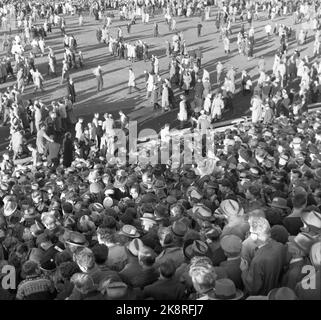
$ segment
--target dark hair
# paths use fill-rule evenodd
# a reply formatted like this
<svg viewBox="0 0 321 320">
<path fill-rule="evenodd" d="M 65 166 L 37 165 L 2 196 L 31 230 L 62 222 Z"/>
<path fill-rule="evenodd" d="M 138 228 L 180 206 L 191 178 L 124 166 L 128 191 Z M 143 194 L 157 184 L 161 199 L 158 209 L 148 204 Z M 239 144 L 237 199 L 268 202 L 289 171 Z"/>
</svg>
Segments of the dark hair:
<svg viewBox="0 0 321 320">
<path fill-rule="evenodd" d="M 176 269 L 174 261 L 171 259 L 169 259 L 160 264 L 160 273 L 163 277 L 168 278 L 166 279 L 172 278 L 175 273 Z"/>
<path fill-rule="evenodd" d="M 140 188 L 139 184 L 135 183 L 129 188 L 132 189 L 136 189 L 134 190 L 138 193 L 140 193 Z"/>
<path fill-rule="evenodd" d="M 139 261 L 144 265 L 149 267 L 153 265 L 155 262 L 155 255 L 151 254 L 145 254 L 147 255 L 143 254 L 145 255 L 140 255 L 139 257 Z"/>
<path fill-rule="evenodd" d="M 306 204 L 307 200 L 307 196 L 304 194 L 298 194 L 296 195 L 292 198 L 293 208 L 300 208 L 304 206 Z"/>
<path fill-rule="evenodd" d="M 105 216 L 103 219 L 103 221 L 101 225 L 102 228 L 115 229 L 117 226 L 117 222 L 115 218 L 111 216 Z"/>
<path fill-rule="evenodd" d="M 70 132 L 66 132 L 64 137 L 66 138 L 64 139 L 71 139 L 72 136 Z"/>
<path fill-rule="evenodd" d="M 304 173 L 304 177 L 309 179 L 313 179 L 314 177 L 313 173 L 310 171 L 308 171 Z"/>
<path fill-rule="evenodd" d="M 67 202 L 66 202 L 62 204 L 62 210 L 65 212 L 63 213 L 70 214 L 73 212 L 73 207 L 71 203 Z"/>
<path fill-rule="evenodd" d="M 69 280 L 72 276 L 74 274 L 80 272 L 80 270 L 77 264 L 78 263 L 76 263 L 72 261 L 66 261 L 68 262 L 63 262 L 59 267 L 60 275 L 64 278 Z"/>
<path fill-rule="evenodd" d="M 24 254 L 28 252 L 29 250 L 28 246 L 26 245 L 28 244 L 22 243 L 24 244 L 19 244 L 16 249 L 16 252 L 20 254 Z"/>
<path fill-rule="evenodd" d="M 107 246 L 103 244 L 97 244 L 92 248 L 93 254 L 94 252 L 95 261 L 97 264 L 101 264 L 105 263 L 108 257 L 109 250 Z"/>
<path fill-rule="evenodd" d="M 72 262 L 72 258 L 71 254 L 67 251 L 61 251 L 63 252 L 58 252 L 55 257 L 55 263 L 58 267 L 59 266 L 63 264 L 68 262 Z"/>
<path fill-rule="evenodd" d="M 257 198 L 260 197 L 260 189 L 256 186 L 249 186 L 248 190 L 253 196 Z"/>
<path fill-rule="evenodd" d="M 99 227 L 97 230 L 97 236 L 99 235 L 101 239 L 104 243 L 107 241 L 113 241 L 114 239 L 113 235 L 108 229 L 103 227 Z"/>
<path fill-rule="evenodd" d="M 22 267 L 22 276 L 26 277 L 24 276 L 35 275 L 37 272 L 38 268 L 38 264 L 36 262 L 28 260 L 28 261 L 25 262 Z"/>
</svg>

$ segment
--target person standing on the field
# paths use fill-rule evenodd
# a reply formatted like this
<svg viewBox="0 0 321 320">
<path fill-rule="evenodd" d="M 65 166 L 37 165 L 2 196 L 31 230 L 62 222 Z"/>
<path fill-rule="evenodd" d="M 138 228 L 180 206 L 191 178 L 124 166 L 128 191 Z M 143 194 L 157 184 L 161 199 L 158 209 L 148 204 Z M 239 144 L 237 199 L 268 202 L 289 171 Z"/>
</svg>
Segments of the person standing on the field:
<svg viewBox="0 0 321 320">
<path fill-rule="evenodd" d="M 201 33 L 202 27 L 203 27 L 201 23 L 199 22 L 197 25 L 197 36 L 200 37 L 201 37 Z"/>
<path fill-rule="evenodd" d="M 79 17 L 79 25 L 80 27 L 84 25 L 83 24 L 84 19 L 82 14 L 80 14 Z"/>
<path fill-rule="evenodd" d="M 129 68 L 129 81 L 128 79 L 129 94 L 133 93 L 132 92 L 132 88 L 136 88 L 135 77 L 135 75 L 132 69 L 133 68 Z"/>
<path fill-rule="evenodd" d="M 159 35 L 159 27 L 157 23 L 155 23 L 153 27 L 153 35 L 154 37 L 158 37 Z"/>
<path fill-rule="evenodd" d="M 229 36 L 225 36 L 223 40 L 224 50 L 226 54 L 229 54 L 230 52 L 230 41 L 228 37 Z"/>
<path fill-rule="evenodd" d="M 44 79 L 42 75 L 41 74 L 37 68 L 33 75 L 34 82 L 35 86 L 34 92 L 36 92 L 39 88 L 42 91 L 44 91 L 43 84 Z"/>
<path fill-rule="evenodd" d="M 70 101 L 74 104 L 76 101 L 76 93 L 74 83 L 72 78 L 69 78 L 68 84 L 67 87 L 67 95 Z"/>
<path fill-rule="evenodd" d="M 97 92 L 101 91 L 103 88 L 103 76 L 101 66 L 98 66 L 95 70 L 94 68 L 94 72 L 93 72 L 96 77 L 97 83 Z"/>
</svg>

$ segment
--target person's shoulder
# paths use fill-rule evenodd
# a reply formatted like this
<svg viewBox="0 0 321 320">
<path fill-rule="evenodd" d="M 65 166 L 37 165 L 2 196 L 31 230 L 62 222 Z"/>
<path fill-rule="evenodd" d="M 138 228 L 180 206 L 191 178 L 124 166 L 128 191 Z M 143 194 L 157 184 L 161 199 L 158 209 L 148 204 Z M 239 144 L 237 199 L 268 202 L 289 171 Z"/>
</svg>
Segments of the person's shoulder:
<svg viewBox="0 0 321 320">
<path fill-rule="evenodd" d="M 151 284 L 148 285 L 144 287 L 143 291 L 146 292 L 150 292 L 156 290 L 160 285 L 161 283 L 162 285 L 162 280 L 159 279 L 157 280 Z"/>
</svg>

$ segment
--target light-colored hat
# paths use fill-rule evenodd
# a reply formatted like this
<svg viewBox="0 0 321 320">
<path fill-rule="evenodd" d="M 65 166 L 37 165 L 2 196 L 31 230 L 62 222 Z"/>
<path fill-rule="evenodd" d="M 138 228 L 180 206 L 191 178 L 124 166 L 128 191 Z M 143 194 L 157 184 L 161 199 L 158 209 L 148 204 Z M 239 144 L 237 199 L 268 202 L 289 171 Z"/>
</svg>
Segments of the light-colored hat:
<svg viewBox="0 0 321 320">
<path fill-rule="evenodd" d="M 303 252 L 307 255 L 310 253 L 310 250 L 315 240 L 312 236 L 307 233 L 300 233 L 293 239 L 293 243 Z"/>
<path fill-rule="evenodd" d="M 136 228 L 134 226 L 130 225 L 124 225 L 120 231 L 119 234 L 122 235 L 132 238 L 138 238 L 140 235 Z"/>
<path fill-rule="evenodd" d="M 226 235 L 221 238 L 220 243 L 221 247 L 225 252 L 233 254 L 234 253 L 240 253 L 242 249 L 242 239 L 235 235 L 231 234 L 232 235 Z"/>
<path fill-rule="evenodd" d="M 90 204 L 89 206 L 89 210 L 99 212 L 101 212 L 104 208 L 105 207 L 101 204 L 97 202 L 97 203 Z"/>
<path fill-rule="evenodd" d="M 219 212 L 220 213 L 229 217 L 232 216 L 241 216 L 244 214 L 244 210 L 239 204 L 237 201 L 231 199 L 227 199 L 222 201 L 218 210 Z"/>
<path fill-rule="evenodd" d="M 310 250 L 310 260 L 314 267 L 320 267 L 321 265 L 321 240 L 319 240 L 319 241 L 313 244 Z"/>
<path fill-rule="evenodd" d="M 302 220 L 310 229 L 315 231 L 319 233 L 321 230 L 321 213 L 320 213 L 316 211 L 307 211 L 309 212 L 304 212 L 301 214 L 301 218 Z"/>
<path fill-rule="evenodd" d="M 103 203 L 104 208 L 109 208 L 113 206 L 113 200 L 112 198 L 107 196 L 104 200 Z"/>
<path fill-rule="evenodd" d="M 136 238 L 129 242 L 129 244 L 127 246 L 128 251 L 132 254 L 132 255 L 137 256 L 142 252 L 144 247 L 145 247 L 142 241 L 141 240 Z"/>
<path fill-rule="evenodd" d="M 15 213 L 17 209 L 17 202 L 12 200 L 8 200 L 10 201 L 6 201 L 5 205 L 4 203 L 4 207 L 3 212 L 4 216 L 8 217 Z"/>
<path fill-rule="evenodd" d="M 297 137 L 295 137 L 292 142 L 294 144 L 301 144 L 301 138 Z"/>
<path fill-rule="evenodd" d="M 202 204 L 197 204 L 199 205 L 195 205 L 192 209 L 192 217 L 196 218 L 197 219 L 204 220 L 208 220 L 210 221 L 215 219 L 213 216 L 212 212 L 209 208 Z"/>
<path fill-rule="evenodd" d="M 148 221 L 155 224 L 157 223 L 156 220 L 156 218 L 154 214 L 150 213 L 145 213 L 142 215 L 144 216 L 139 219 L 143 220 Z"/>
</svg>

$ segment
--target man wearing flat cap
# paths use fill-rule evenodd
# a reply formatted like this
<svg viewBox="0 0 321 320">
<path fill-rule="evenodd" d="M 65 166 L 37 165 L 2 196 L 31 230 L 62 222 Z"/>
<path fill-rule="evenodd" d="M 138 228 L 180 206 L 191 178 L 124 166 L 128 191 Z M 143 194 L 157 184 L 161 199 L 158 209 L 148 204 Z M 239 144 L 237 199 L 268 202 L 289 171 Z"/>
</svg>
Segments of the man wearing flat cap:
<svg viewBox="0 0 321 320">
<path fill-rule="evenodd" d="M 223 268 L 226 273 L 228 278 L 232 280 L 238 289 L 243 290 L 244 285 L 241 277 L 242 273 L 240 267 L 241 260 L 242 240 L 238 236 L 234 235 L 227 235 L 222 237 L 220 241 L 221 247 L 223 249 L 224 253 L 227 258 L 227 260 L 220 263 L 220 267 Z"/>
</svg>

